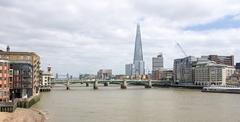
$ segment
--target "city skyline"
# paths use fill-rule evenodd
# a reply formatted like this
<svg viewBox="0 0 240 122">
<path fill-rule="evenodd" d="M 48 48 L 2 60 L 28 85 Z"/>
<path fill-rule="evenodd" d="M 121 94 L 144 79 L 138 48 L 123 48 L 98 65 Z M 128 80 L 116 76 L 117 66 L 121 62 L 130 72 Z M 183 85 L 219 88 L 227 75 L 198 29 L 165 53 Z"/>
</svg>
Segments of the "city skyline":
<svg viewBox="0 0 240 122">
<path fill-rule="evenodd" d="M 1 27 L 0 32 L 0 49 L 5 50 L 7 45 L 10 45 L 12 51 L 31 51 L 38 52 L 42 60 L 42 70 L 49 64 L 53 65 L 55 72 L 64 73 L 68 72 L 77 76 L 80 73 L 89 73 L 96 74 L 98 69 L 107 68 L 113 69 L 113 74 L 124 74 L 124 64 L 132 61 L 133 54 L 136 23 L 140 22 L 142 30 L 142 36 L 144 52 L 143 53 L 146 66 L 146 70 L 151 70 L 151 58 L 159 52 L 163 52 L 165 65 L 166 68 L 172 68 L 174 59 L 185 57 L 176 46 L 175 41 L 180 43 L 188 55 L 196 56 L 216 54 L 219 55 L 234 55 L 236 62 L 240 61 L 240 50 L 237 48 L 240 43 L 238 34 L 240 31 L 239 20 L 240 2 L 233 0 L 228 1 L 222 0 L 214 0 L 210 2 L 206 0 L 200 1 L 192 1 L 183 0 L 178 3 L 173 1 L 167 2 L 150 1 L 146 4 L 143 0 L 137 1 L 106 1 L 102 2 L 91 0 L 87 2 L 71 1 L 61 1 L 61 2 L 54 0 L 50 1 L 42 1 L 38 3 L 32 2 L 24 3 L 13 1 L 0 1 L 0 13 L 1 17 L 0 22 Z"/>
<path fill-rule="evenodd" d="M 240 87 L 240 0 L 168 0 L 164 1 L 152 0 L 42 0 L 0 0 L 0 122 L 43 122 L 47 121 L 60 122 L 76 122 L 80 121 L 87 122 L 156 122 L 160 121 L 169 122 L 181 121 L 186 122 L 217 122 L 240 121 L 239 115 Z"/>
</svg>

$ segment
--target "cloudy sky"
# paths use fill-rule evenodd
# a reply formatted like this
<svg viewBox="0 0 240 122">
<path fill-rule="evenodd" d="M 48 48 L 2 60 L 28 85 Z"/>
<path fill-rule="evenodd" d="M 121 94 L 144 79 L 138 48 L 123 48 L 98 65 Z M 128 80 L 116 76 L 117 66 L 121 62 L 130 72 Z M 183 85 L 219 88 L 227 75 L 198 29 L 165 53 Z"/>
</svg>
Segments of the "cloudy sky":
<svg viewBox="0 0 240 122">
<path fill-rule="evenodd" d="M 105 68 L 112 68 L 114 74 L 120 73 L 124 73 L 124 64 L 132 62 L 136 29 L 136 24 L 140 22 L 141 26 L 144 59 L 146 63 L 146 69 L 151 71 L 151 57 L 156 56 L 159 52 L 163 52 L 165 67 L 172 68 L 173 63 L 173 59 L 185 57 L 176 44 L 175 41 L 180 43 L 188 55 L 198 56 L 211 54 L 226 55 L 235 55 L 235 61 L 240 61 L 240 0 L 150 0 L 53 0 L 0 0 L 0 49 L 5 50 L 6 45 L 10 45 L 12 51 L 33 51 L 37 53 L 41 56 L 41 60 L 42 68 L 45 69 L 48 64 L 52 65 L 55 71 L 63 74 L 67 72 L 76 75 L 80 73 L 96 73 L 98 69 Z"/>
</svg>

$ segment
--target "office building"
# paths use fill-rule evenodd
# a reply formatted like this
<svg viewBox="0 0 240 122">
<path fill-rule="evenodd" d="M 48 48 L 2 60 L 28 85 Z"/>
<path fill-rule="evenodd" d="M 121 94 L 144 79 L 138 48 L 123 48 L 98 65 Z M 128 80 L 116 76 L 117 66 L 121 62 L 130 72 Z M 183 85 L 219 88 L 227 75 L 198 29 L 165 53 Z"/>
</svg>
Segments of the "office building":
<svg viewBox="0 0 240 122">
<path fill-rule="evenodd" d="M 134 56 L 133 64 L 134 66 L 133 71 L 133 75 L 137 76 L 142 75 L 146 74 L 145 73 L 145 64 L 143 60 L 143 56 L 142 45 L 141 37 L 140 26 L 138 23 L 137 28 L 136 37 L 135 41 Z"/>
<path fill-rule="evenodd" d="M 236 63 L 235 67 L 236 71 L 236 72 L 240 73 L 240 63 Z"/>
<path fill-rule="evenodd" d="M 140 26 L 138 23 L 137 27 L 136 34 L 135 42 L 134 55 L 133 63 L 131 64 L 126 64 L 125 67 L 125 73 L 126 75 L 131 77 L 138 78 L 142 76 L 143 75 L 145 75 L 145 62 L 143 61 L 143 57 L 142 44 L 141 37 Z"/>
<path fill-rule="evenodd" d="M 232 66 L 234 66 L 234 56 L 233 55 L 229 56 L 223 56 L 213 55 L 209 55 L 207 56 L 202 56 L 203 58 L 207 58 L 208 60 L 216 62 L 218 64 L 222 64 Z"/>
<path fill-rule="evenodd" d="M 163 56 L 161 52 L 158 56 L 157 54 L 157 57 L 153 57 L 152 60 L 152 79 L 155 80 L 160 80 L 161 78 L 161 73 L 163 70 Z"/>
<path fill-rule="evenodd" d="M 112 77 L 112 70 L 110 69 L 100 69 L 97 73 L 97 79 L 104 80 L 110 80 Z"/>
<path fill-rule="evenodd" d="M 190 56 L 188 57 L 187 57 L 179 59 L 175 59 L 174 62 L 174 67 L 173 71 L 174 81 L 176 83 L 193 83 L 193 66 L 194 68 L 196 61 L 197 63 L 197 58 L 193 57 L 194 56 Z"/>
<path fill-rule="evenodd" d="M 232 66 L 225 65 L 221 64 L 217 64 L 217 63 L 213 61 L 209 61 L 207 62 L 203 62 L 197 63 L 196 67 L 194 69 L 194 75 L 195 80 L 194 81 L 195 85 L 206 86 L 214 84 L 215 85 L 226 85 L 227 83 L 227 79 L 234 74 L 235 68 Z"/>
<path fill-rule="evenodd" d="M 80 80 L 92 80 L 97 78 L 97 76 L 93 74 L 80 74 L 79 77 Z"/>
<path fill-rule="evenodd" d="M 134 69 L 133 64 L 126 64 L 125 67 L 125 75 L 130 76 L 134 75 L 133 74 L 133 67 Z"/>
<path fill-rule="evenodd" d="M 152 75 L 151 79 L 154 80 L 161 80 L 161 71 L 159 70 L 154 70 L 156 71 L 152 71 Z"/>
<path fill-rule="evenodd" d="M 153 73 L 152 76 L 152 80 L 160 80 L 173 81 L 173 70 L 169 69 L 159 69 L 161 70 L 156 70 L 151 73 Z"/>
<path fill-rule="evenodd" d="M 114 79 L 117 80 L 124 80 L 129 79 L 129 76 L 127 75 L 115 75 Z"/>
<path fill-rule="evenodd" d="M 161 52 L 158 56 L 157 54 L 157 57 L 153 57 L 152 60 L 152 71 L 160 70 L 164 67 L 163 64 L 163 56 Z"/>
<path fill-rule="evenodd" d="M 173 70 L 171 69 L 167 69 L 163 70 L 161 73 L 160 71 L 161 80 L 172 81 L 173 81 Z"/>
</svg>

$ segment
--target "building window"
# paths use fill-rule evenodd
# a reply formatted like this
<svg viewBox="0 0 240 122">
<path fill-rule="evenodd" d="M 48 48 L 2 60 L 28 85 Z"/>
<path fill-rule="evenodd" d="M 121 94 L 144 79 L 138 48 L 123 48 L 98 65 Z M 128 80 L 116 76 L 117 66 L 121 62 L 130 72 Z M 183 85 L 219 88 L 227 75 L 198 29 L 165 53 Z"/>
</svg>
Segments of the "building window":
<svg viewBox="0 0 240 122">
<path fill-rule="evenodd" d="M 10 69 L 9 72 L 10 75 L 13 75 L 13 69 Z"/>
<path fill-rule="evenodd" d="M 9 79 L 12 83 L 12 79 L 14 78 L 10 77 L 9 78 Z"/>
<path fill-rule="evenodd" d="M 19 70 L 15 70 L 17 71 L 14 71 L 14 75 L 19 75 Z"/>
<path fill-rule="evenodd" d="M 30 60 L 30 56 L 27 56 L 27 60 Z"/>
</svg>

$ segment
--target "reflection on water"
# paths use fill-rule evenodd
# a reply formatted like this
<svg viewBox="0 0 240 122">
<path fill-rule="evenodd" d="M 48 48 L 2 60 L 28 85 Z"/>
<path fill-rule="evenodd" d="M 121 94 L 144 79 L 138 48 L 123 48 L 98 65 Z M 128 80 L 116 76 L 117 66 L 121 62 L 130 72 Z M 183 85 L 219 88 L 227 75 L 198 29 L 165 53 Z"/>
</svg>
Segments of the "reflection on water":
<svg viewBox="0 0 240 122">
<path fill-rule="evenodd" d="M 56 87 L 50 92 L 42 94 L 41 101 L 33 106 L 46 112 L 49 119 L 48 121 L 55 122 L 119 122 L 172 122 L 176 121 L 185 122 L 199 121 L 203 122 L 207 121 L 214 122 L 240 121 L 240 95 L 236 94 L 203 93 L 198 90 L 166 88 L 160 88 L 144 89 L 142 86 L 138 87 L 133 86 L 128 88 L 127 90 L 121 90 L 118 85 L 117 87 L 102 87 L 98 90 L 93 90 L 92 87 L 72 87 L 70 91 L 66 91 L 63 87 Z"/>
</svg>

